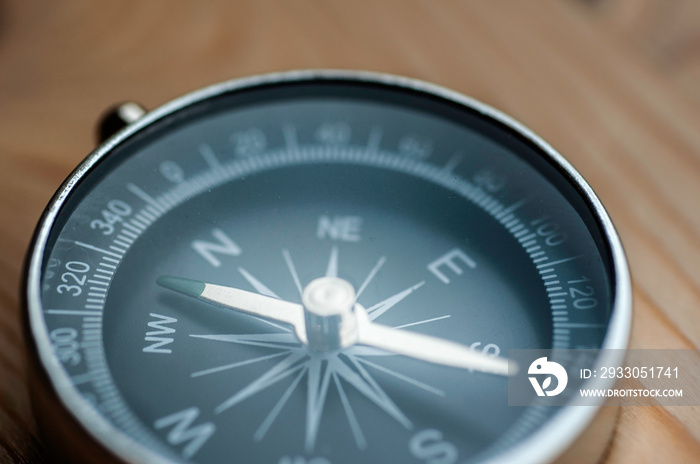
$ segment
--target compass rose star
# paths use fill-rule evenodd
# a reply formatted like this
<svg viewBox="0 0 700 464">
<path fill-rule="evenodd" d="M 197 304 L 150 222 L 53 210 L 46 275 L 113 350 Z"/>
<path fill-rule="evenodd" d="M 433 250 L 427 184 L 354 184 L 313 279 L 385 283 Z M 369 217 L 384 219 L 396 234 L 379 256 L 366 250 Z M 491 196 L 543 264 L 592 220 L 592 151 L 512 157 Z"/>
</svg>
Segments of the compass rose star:
<svg viewBox="0 0 700 464">
<path fill-rule="evenodd" d="M 366 359 L 377 355 L 386 356 L 390 354 L 385 351 L 356 346 L 338 350 L 315 352 L 299 342 L 293 333 L 288 331 L 284 333 L 252 334 L 192 334 L 190 337 L 222 342 L 276 349 L 276 353 L 198 371 L 191 374 L 192 378 L 200 377 L 275 359 L 282 358 L 274 366 L 217 406 L 215 412 L 219 414 L 270 387 L 283 381 L 291 380 L 284 392 L 257 429 L 254 435 L 256 441 L 262 440 L 294 392 L 306 377 L 306 405 L 305 450 L 312 452 L 316 443 L 329 390 L 334 387 L 341 401 L 342 407 L 358 448 L 365 449 L 367 442 L 346 391 L 346 386 L 350 386 L 407 429 L 412 428 L 412 423 L 373 377 L 368 368 L 381 372 L 439 396 L 445 396 L 440 390 Z M 422 282 L 372 306 L 377 317 L 398 303 L 423 284 Z M 278 298 L 276 294 L 246 270 L 239 269 L 242 275 L 258 292 Z M 332 247 L 326 275 L 337 276 L 338 268 L 338 247 Z M 302 289 L 290 252 L 285 249 L 282 254 L 297 288 Z M 364 290 L 385 262 L 387 258 L 381 257 L 362 284 L 360 291 Z M 415 324 L 431 321 L 420 321 Z"/>
<path fill-rule="evenodd" d="M 313 451 L 321 423 L 325 403 L 330 388 L 334 386 L 340 397 L 344 411 L 357 445 L 361 449 L 366 448 L 366 442 L 343 385 L 348 384 L 406 428 L 412 428 L 411 422 L 370 374 L 367 367 L 382 371 L 408 383 L 443 397 L 443 392 L 419 381 L 362 358 L 373 353 L 361 350 L 356 355 L 352 349 L 327 353 L 311 353 L 303 346 L 283 347 L 292 335 L 288 334 L 254 334 L 238 335 L 222 334 L 218 335 L 190 335 L 195 338 L 247 345 L 253 345 L 281 349 L 277 353 L 195 372 L 191 377 L 199 377 L 282 357 L 280 361 L 259 377 L 217 406 L 215 412 L 219 414 L 275 384 L 291 377 L 292 381 L 255 433 L 254 438 L 258 441 L 262 440 L 292 394 L 306 376 L 307 403 L 306 408 L 305 447 L 308 452 Z"/>
</svg>

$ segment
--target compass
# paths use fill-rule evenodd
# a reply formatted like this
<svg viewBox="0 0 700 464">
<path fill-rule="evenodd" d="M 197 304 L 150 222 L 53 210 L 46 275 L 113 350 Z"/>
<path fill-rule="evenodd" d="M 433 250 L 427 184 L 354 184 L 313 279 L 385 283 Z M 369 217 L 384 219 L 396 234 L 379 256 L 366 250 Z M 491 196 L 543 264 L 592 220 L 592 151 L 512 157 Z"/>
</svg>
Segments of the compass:
<svg viewBox="0 0 700 464">
<path fill-rule="evenodd" d="M 507 378 L 523 368 L 507 356 L 513 349 L 626 348 L 631 316 L 630 285 L 623 252 L 609 217 L 585 181 L 556 151 L 520 124 L 484 104 L 436 86 L 399 77 L 358 72 L 310 71 L 269 75 L 223 83 L 194 92 L 145 115 L 135 104 L 122 105 L 106 122 L 131 121 L 88 156 L 59 189 L 39 223 L 27 264 L 25 300 L 34 367 L 32 385 L 36 416 L 55 453 L 73 461 L 313 464 L 383 463 L 549 462 L 581 446 L 587 431 L 599 432 L 600 407 L 509 407 Z M 578 462 L 597 459 L 602 448 L 587 445 Z"/>
</svg>

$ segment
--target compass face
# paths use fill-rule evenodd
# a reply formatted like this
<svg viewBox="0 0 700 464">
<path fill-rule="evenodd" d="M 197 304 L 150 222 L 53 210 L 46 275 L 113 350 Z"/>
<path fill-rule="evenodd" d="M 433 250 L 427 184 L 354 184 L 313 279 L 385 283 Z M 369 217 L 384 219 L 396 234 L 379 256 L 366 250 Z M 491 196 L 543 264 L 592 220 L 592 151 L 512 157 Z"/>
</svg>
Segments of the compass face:
<svg viewBox="0 0 700 464">
<path fill-rule="evenodd" d="M 333 464 L 352 463 L 452 463 L 488 460 L 529 440 L 558 410 L 507 406 L 507 377 L 404 354 L 355 339 L 328 347 L 329 334 L 312 341 L 310 322 L 304 328 L 308 341 L 290 323 L 210 302 L 157 282 L 173 277 L 201 287 L 212 284 L 262 295 L 263 306 L 281 302 L 302 309 L 302 294 L 314 279 L 332 277 L 348 286 L 369 325 L 389 326 L 398 332 L 427 335 L 431 340 L 450 341 L 494 359 L 505 359 L 510 349 L 599 348 L 604 343 L 615 302 L 615 273 L 606 231 L 590 200 L 561 160 L 514 126 L 486 115 L 482 106 L 440 91 L 418 90 L 397 82 L 317 76 L 266 80 L 211 88 L 165 107 L 96 152 L 49 211 L 34 251 L 36 275 L 29 278 L 32 325 L 42 359 L 65 404 L 96 439 L 125 459 L 146 463 L 156 459 L 213 463 Z"/>
</svg>

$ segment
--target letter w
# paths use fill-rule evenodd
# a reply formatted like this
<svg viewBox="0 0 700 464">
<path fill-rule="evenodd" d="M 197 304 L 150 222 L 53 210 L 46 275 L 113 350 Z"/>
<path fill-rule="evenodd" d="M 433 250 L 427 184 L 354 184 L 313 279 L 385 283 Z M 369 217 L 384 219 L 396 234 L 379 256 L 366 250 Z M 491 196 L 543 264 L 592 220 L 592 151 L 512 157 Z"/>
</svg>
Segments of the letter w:
<svg viewBox="0 0 700 464">
<path fill-rule="evenodd" d="M 198 417 L 200 413 L 199 409 L 195 407 L 191 407 L 182 411 L 175 413 L 157 420 L 154 425 L 156 429 L 160 429 L 174 425 L 172 429 L 167 435 L 167 440 L 171 445 L 176 446 L 185 443 L 189 443 L 183 448 L 182 455 L 187 459 L 191 458 L 205 443 L 216 431 L 216 427 L 212 422 L 203 423 L 194 427 L 191 426 Z"/>
<path fill-rule="evenodd" d="M 150 345 L 143 348 L 142 352 L 159 353 L 170 353 L 173 351 L 169 348 L 163 348 L 163 346 L 173 343 L 174 339 L 169 337 L 163 337 L 162 335 L 172 334 L 177 331 L 173 328 L 166 326 L 166 324 L 174 324 L 178 319 L 154 313 L 150 313 L 150 317 L 158 319 L 148 322 L 148 326 L 153 330 L 146 332 L 145 341 L 148 342 L 155 342 Z"/>
</svg>

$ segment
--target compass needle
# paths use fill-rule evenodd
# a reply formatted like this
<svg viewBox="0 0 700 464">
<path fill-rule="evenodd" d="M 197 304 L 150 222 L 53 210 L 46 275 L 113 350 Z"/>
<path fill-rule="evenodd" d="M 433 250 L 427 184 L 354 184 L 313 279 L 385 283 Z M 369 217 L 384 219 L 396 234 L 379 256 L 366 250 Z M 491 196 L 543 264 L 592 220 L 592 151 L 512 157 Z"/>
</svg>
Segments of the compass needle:
<svg viewBox="0 0 700 464">
<path fill-rule="evenodd" d="M 218 84 L 186 95 L 148 113 L 133 102 L 118 106 L 105 122 L 129 124 L 90 154 L 56 193 L 41 219 L 28 257 L 24 300 L 37 422 L 50 439 L 49 460 L 58 462 L 247 464 L 397 464 L 513 462 L 548 464 L 563 453 L 586 449 L 588 462 L 596 462 L 606 439 L 594 447 L 580 441 L 598 409 L 581 409 L 570 400 L 578 388 L 568 352 L 578 347 L 625 348 L 630 325 L 631 291 L 622 248 L 605 210 L 581 176 L 552 148 L 520 124 L 492 108 L 443 88 L 395 76 L 339 71 L 308 71 L 276 74 Z M 525 348 L 543 349 L 569 373 L 568 384 L 542 380 L 541 387 L 529 372 L 539 365 L 517 355 Z M 508 403 L 520 382 L 536 400 L 514 408 Z M 542 406 L 552 398 L 564 406 Z M 593 360 L 580 367 L 595 371 Z"/>
<path fill-rule="evenodd" d="M 360 306 L 351 304 L 355 298 L 353 290 L 346 309 L 359 321 L 357 340 L 352 342 L 362 344 L 437 364 L 504 375 L 512 374 L 517 371 L 517 366 L 512 362 L 477 352 L 464 345 L 429 336 L 380 325 L 369 321 L 366 310 Z M 255 294 L 242 290 L 195 280 L 169 276 L 161 276 L 156 281 L 161 286 L 212 304 L 248 314 L 291 324 L 299 335 L 300 341 L 307 343 L 307 330 L 314 328 L 309 325 L 308 311 L 302 306 L 273 297 Z M 422 282 L 380 303 L 386 309 L 392 307 L 425 282 Z M 245 343 L 247 337 L 222 335 L 200 335 L 195 337 Z M 340 283 L 350 285 L 341 279 L 328 276 L 311 283 L 304 291 L 305 295 L 315 282 L 324 285 Z M 327 288 L 322 286 L 319 291 L 330 292 Z M 306 323 L 302 315 L 307 312 Z M 247 343 L 256 343 L 252 339 Z"/>
<path fill-rule="evenodd" d="M 517 372 L 517 364 L 502 358 L 494 357 L 475 351 L 464 345 L 435 337 L 386 326 L 370 322 L 364 310 L 360 307 L 355 309 L 360 316 L 359 336 L 357 343 L 437 364 L 466 369 L 470 369 L 505 376 L 512 375 Z"/>
<path fill-rule="evenodd" d="M 236 288 L 213 284 L 191 279 L 169 276 L 159 276 L 157 282 L 160 286 L 212 304 L 244 313 L 273 320 L 279 322 L 290 324 L 295 328 L 303 327 L 303 309 L 301 305 L 288 302 L 272 297 L 249 292 Z"/>
</svg>

